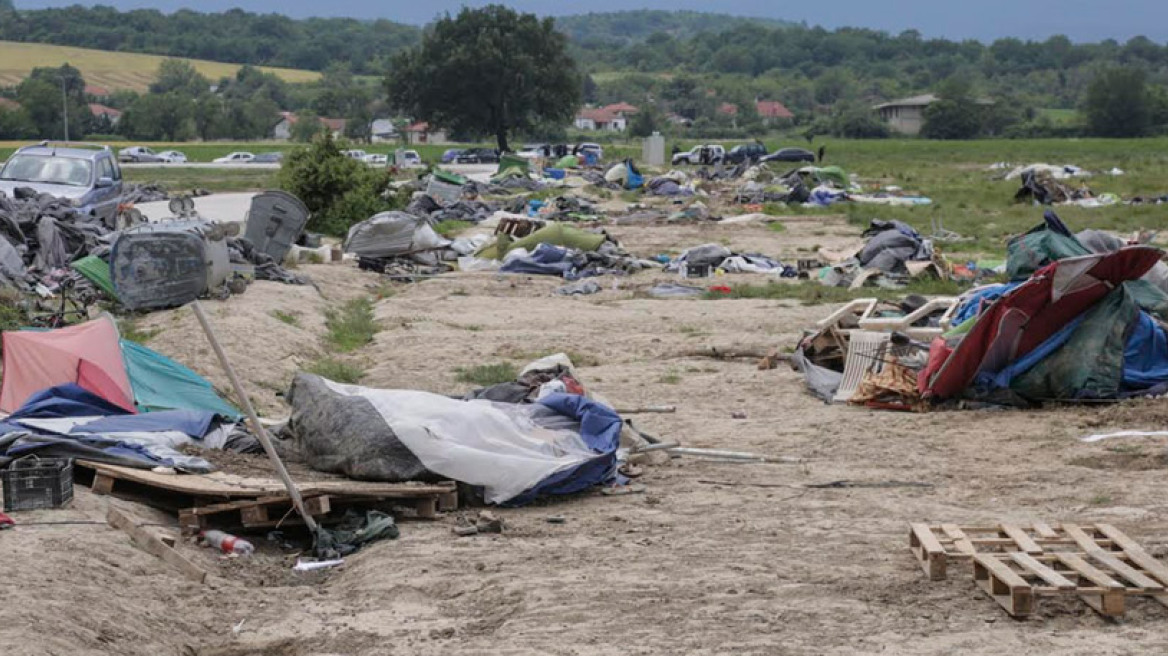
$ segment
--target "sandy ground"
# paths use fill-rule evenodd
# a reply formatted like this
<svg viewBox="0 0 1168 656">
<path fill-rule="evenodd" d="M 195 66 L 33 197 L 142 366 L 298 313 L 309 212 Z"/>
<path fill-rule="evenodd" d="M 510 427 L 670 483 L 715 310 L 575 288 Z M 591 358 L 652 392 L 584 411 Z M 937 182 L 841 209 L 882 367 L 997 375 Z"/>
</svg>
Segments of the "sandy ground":
<svg viewBox="0 0 1168 656">
<path fill-rule="evenodd" d="M 402 523 L 402 538 L 369 546 L 336 571 L 306 576 L 289 573 L 287 555 L 268 544 L 250 561 L 226 560 L 188 543 L 178 549 L 215 574 L 207 586 L 195 585 L 100 522 L 109 499 L 80 490 L 72 509 L 18 514 L 23 526 L 1 534 L 0 654 L 180 654 L 184 655 L 467 654 L 1154 654 L 1168 651 L 1168 608 L 1136 600 L 1123 621 L 1106 621 L 1078 601 L 1045 603 L 1031 621 L 1013 621 L 964 575 L 928 582 L 907 548 L 908 522 L 1112 522 L 1158 555 L 1168 551 L 1163 437 L 1083 444 L 1078 436 L 1117 429 L 1162 429 L 1168 413 L 1163 400 L 1021 412 L 945 412 L 917 415 L 822 405 L 805 392 L 800 377 L 785 368 L 759 372 L 753 364 L 682 357 L 678 353 L 709 345 L 785 346 L 831 308 L 762 300 L 653 300 L 638 293 L 665 275 L 645 275 L 603 283 L 605 291 L 582 299 L 553 296 L 557 280 L 456 274 L 407 286 L 375 306 L 384 330 L 358 356 L 369 365 L 366 385 L 459 392 L 455 368 L 569 351 L 584 363 L 579 372 L 584 382 L 617 405 L 673 404 L 677 413 L 638 417 L 641 430 L 694 445 L 803 458 L 804 464 L 732 464 L 680 459 L 645 472 L 645 494 L 614 497 L 593 494 L 500 512 L 508 526 L 503 536 L 454 537 L 455 517 Z M 306 267 L 322 291 L 263 283 L 227 302 L 207 304 L 229 352 L 267 413 L 276 416 L 292 371 L 319 353 L 323 308 L 377 286 L 376 278 L 342 266 Z M 789 258 L 818 245 L 842 245 L 858 233 L 844 224 L 792 222 L 782 234 L 757 226 L 662 226 L 613 229 L 635 253 L 650 254 L 712 241 Z M 163 331 L 149 343 L 223 384 L 189 314 L 153 314 L 141 324 Z M 821 489 L 750 487 L 749 483 L 796 486 L 844 479 L 862 482 L 909 481 L 928 487 Z M 270 316 L 274 309 L 301 313 L 298 327 Z M 174 520 L 117 501 L 151 523 Z M 99 521 L 90 525 L 30 525 L 63 520 Z"/>
</svg>

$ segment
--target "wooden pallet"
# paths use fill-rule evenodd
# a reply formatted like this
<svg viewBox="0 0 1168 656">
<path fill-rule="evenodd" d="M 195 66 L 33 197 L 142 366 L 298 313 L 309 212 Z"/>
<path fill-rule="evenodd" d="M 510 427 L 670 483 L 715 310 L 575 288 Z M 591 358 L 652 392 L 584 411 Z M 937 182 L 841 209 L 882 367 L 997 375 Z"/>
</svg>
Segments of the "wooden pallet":
<svg viewBox="0 0 1168 656">
<path fill-rule="evenodd" d="M 167 474 L 82 460 L 77 460 L 75 465 L 93 472 L 92 490 L 98 494 L 117 494 L 177 512 L 184 531 L 191 532 L 214 526 L 261 529 L 282 525 L 299 525 L 300 518 L 290 516 L 291 502 L 283 485 L 274 479 L 248 478 L 217 472 L 203 475 Z M 326 517 L 332 512 L 358 505 L 388 510 L 407 510 L 414 517 L 428 519 L 436 518 L 439 512 L 455 510 L 458 506 L 457 486 L 452 480 L 433 484 L 409 483 L 382 483 L 346 480 L 304 482 L 299 487 L 309 513 L 315 516 Z"/>
<path fill-rule="evenodd" d="M 1033 613 L 1040 598 L 1070 596 L 1079 598 L 1102 615 L 1115 617 L 1124 615 L 1128 597 L 1148 597 L 1168 607 L 1168 567 L 1146 552 L 1139 544 L 1108 523 L 1083 526 L 1064 524 L 1054 527 L 1044 523 L 1029 525 L 1002 524 L 992 527 L 962 527 L 952 524 L 936 526 L 913 524 L 910 528 L 910 548 L 931 580 L 945 579 L 949 562 L 970 562 L 975 583 L 1013 617 L 1025 617 Z"/>
</svg>

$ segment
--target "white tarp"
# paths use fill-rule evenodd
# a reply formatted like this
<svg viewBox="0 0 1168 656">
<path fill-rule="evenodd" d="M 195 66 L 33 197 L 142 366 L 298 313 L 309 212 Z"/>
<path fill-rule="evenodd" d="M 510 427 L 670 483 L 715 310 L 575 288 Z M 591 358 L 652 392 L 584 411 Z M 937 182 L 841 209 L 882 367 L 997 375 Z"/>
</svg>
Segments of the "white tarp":
<svg viewBox="0 0 1168 656">
<path fill-rule="evenodd" d="M 431 472 L 455 480 L 484 487 L 485 500 L 490 503 L 502 503 L 515 497 L 558 472 L 584 464 L 598 456 L 584 441 L 577 430 L 545 428 L 533 420 L 536 413 L 558 414 L 538 404 L 522 405 L 496 403 L 484 400 L 464 401 L 426 392 L 409 390 L 382 390 L 325 381 L 328 388 L 339 394 L 367 399 L 390 427 L 397 438 Z"/>
<path fill-rule="evenodd" d="M 441 248 L 450 245 L 450 241 L 443 238 L 434 231 L 428 219 L 397 211 L 379 213 L 368 220 L 353 225 L 348 232 L 344 246 L 345 252 L 372 258 L 400 256 Z"/>
</svg>

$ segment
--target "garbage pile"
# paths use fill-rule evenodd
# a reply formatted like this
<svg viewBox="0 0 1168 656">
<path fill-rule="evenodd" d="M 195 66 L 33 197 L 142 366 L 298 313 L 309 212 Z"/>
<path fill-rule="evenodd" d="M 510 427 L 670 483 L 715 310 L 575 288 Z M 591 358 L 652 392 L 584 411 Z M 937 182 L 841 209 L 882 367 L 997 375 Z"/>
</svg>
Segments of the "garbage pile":
<svg viewBox="0 0 1168 656">
<path fill-rule="evenodd" d="M 699 278 L 726 273 L 757 273 L 768 274 L 786 278 L 795 278 L 798 274 L 797 269 L 764 255 L 756 253 L 734 253 L 728 248 L 719 244 L 705 244 L 685 251 L 665 266 L 666 272 L 674 272 L 686 278 Z"/>
<path fill-rule="evenodd" d="M 868 240 L 862 247 L 848 252 L 834 253 L 821 249 L 819 255 L 829 261 L 826 266 L 809 266 L 800 272 L 826 286 L 858 288 L 868 284 L 890 288 L 902 287 L 912 278 L 924 276 L 945 277 L 951 275 L 951 268 L 947 261 L 934 247 L 932 240 L 924 237 L 912 227 L 900 221 L 886 221 L 874 219 L 862 235 Z"/>
<path fill-rule="evenodd" d="M 1053 212 L 1047 211 L 1043 224 L 1009 242 L 1007 266 L 1011 282 L 975 288 L 958 299 L 934 299 L 928 313 L 917 310 L 893 317 L 882 316 L 874 304 L 847 307 L 820 323 L 818 330 L 800 341 L 793 360 L 818 395 L 841 401 L 918 410 L 941 403 L 990 404 L 1026 407 L 1044 402 L 1115 399 L 1168 393 L 1168 338 L 1161 322 L 1168 318 L 1167 268 L 1161 261 L 1162 251 L 1142 245 L 1128 245 L 1114 236 L 1088 231 L 1075 236 Z"/>
</svg>

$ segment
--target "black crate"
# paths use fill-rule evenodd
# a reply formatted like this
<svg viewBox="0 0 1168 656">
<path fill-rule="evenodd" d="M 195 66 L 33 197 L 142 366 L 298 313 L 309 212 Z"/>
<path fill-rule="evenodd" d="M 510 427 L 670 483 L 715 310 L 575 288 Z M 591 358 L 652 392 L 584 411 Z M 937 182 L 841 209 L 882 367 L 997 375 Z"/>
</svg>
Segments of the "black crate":
<svg viewBox="0 0 1168 656">
<path fill-rule="evenodd" d="M 12 462 L 8 468 L 0 471 L 5 511 L 13 511 L 58 508 L 68 504 L 73 498 L 72 460 L 62 458 L 39 458 L 35 456 L 27 456 Z"/>
</svg>

